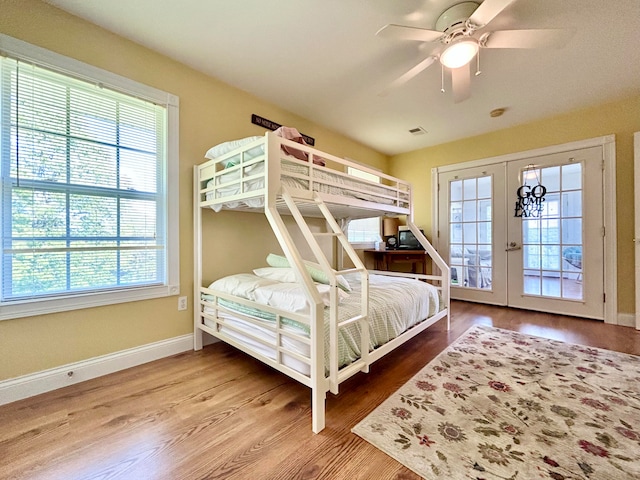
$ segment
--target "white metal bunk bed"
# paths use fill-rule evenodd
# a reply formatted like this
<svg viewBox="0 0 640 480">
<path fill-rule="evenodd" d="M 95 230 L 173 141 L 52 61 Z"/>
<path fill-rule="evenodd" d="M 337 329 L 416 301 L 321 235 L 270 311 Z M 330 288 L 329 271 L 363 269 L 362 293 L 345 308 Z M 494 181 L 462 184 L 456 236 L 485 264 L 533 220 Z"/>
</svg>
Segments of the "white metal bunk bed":
<svg viewBox="0 0 640 480">
<path fill-rule="evenodd" d="M 337 394 L 339 384 L 359 371 L 367 372 L 373 362 L 445 317 L 449 328 L 449 267 L 413 222 L 410 183 L 267 132 L 264 136 L 244 139 L 237 148 L 194 167 L 194 207 L 195 279 L 194 350 L 202 349 L 205 332 L 247 353 L 312 389 L 312 429 L 316 434 L 324 428 L 326 391 Z M 203 257 L 202 208 L 263 212 L 272 228 L 307 302 L 306 310 L 293 312 L 232 290 L 219 288 L 219 281 L 203 286 L 202 261 Z M 351 219 L 387 216 L 406 215 L 406 223 L 432 259 L 435 275 L 368 271 L 346 238 L 345 229 Z M 386 315 L 374 301 L 373 289 L 387 288 L 389 278 L 424 288 L 428 284 L 435 285 L 437 307 L 425 317 L 407 323 L 404 331 L 385 339 L 382 345 L 372 345 L 369 317 Z M 292 215 L 317 263 L 313 269 L 303 260 L 281 215 Z M 336 239 L 338 271 L 334 270 L 316 239 L 328 235 Z M 348 165 L 381 177 L 382 183 L 375 183 L 345 174 Z M 350 294 L 350 306 L 342 302 L 341 282 L 347 278 L 359 287 Z M 306 218 L 320 218 L 326 221 L 328 233 L 313 233 L 307 223 Z M 314 269 L 323 275 L 327 286 L 323 296 L 313 278 Z M 283 153 L 283 147 L 293 148 L 309 157 L 307 162 Z M 357 354 L 344 364 L 344 336 Z M 343 254 L 348 256 L 355 268 L 342 269 Z M 245 274 L 229 277 L 235 280 Z"/>
</svg>

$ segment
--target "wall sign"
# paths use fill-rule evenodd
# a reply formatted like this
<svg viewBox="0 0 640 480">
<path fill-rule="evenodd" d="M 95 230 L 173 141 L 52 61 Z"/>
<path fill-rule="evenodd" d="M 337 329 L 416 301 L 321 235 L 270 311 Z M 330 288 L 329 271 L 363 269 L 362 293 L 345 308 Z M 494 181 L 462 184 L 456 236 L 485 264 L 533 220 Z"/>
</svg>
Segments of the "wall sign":
<svg viewBox="0 0 640 480">
<path fill-rule="evenodd" d="M 530 165 L 523 173 L 524 182 L 516 191 L 517 199 L 515 205 L 515 210 L 514 217 L 531 218 L 541 217 L 544 207 L 543 203 L 545 200 L 546 188 L 541 184 L 534 166 Z M 527 173 L 532 172 L 535 174 L 537 185 L 531 186 L 527 185 Z"/>
<path fill-rule="evenodd" d="M 254 114 L 252 114 L 251 123 L 268 129 L 273 131 L 281 127 L 282 125 Z M 315 139 L 306 135 L 301 133 L 300 135 L 302 136 L 307 144 L 311 146 L 315 146 Z"/>
</svg>

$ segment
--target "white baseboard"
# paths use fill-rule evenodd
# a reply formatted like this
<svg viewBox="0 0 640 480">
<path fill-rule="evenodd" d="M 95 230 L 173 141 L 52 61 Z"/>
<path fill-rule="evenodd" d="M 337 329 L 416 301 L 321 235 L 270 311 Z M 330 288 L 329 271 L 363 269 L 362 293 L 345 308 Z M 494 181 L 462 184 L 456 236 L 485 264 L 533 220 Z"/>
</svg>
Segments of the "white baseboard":
<svg viewBox="0 0 640 480">
<path fill-rule="evenodd" d="M 0 382 L 0 405 L 9 403 L 53 390 L 139 365 L 193 349 L 193 334 L 185 335 L 137 347 L 42 371 L 6 380 Z"/>
<path fill-rule="evenodd" d="M 623 326 L 632 327 L 636 327 L 635 315 L 631 313 L 618 313 L 617 318 L 618 325 Z"/>
</svg>

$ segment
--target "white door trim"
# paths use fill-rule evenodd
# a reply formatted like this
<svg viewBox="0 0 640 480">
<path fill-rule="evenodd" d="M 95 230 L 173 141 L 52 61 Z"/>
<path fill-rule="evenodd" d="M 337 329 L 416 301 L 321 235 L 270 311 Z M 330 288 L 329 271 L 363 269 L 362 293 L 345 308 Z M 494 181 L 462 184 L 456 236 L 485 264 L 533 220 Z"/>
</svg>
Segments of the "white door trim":
<svg viewBox="0 0 640 480">
<path fill-rule="evenodd" d="M 491 157 L 443 166 L 435 167 L 436 172 L 445 172 L 452 171 L 464 168 L 478 167 L 494 163 L 511 162 L 509 161 L 525 159 L 530 157 L 541 156 L 592 147 L 597 146 L 606 146 L 611 144 L 615 147 L 615 134 L 599 137 L 539 148 L 525 151 L 517 152 Z M 614 149 L 614 159 L 615 157 L 615 148 Z"/>
<path fill-rule="evenodd" d="M 616 155 L 615 136 L 603 137 L 611 139 L 603 144 L 603 189 L 604 201 L 603 208 L 605 233 L 604 270 L 605 292 L 606 299 L 605 306 L 605 323 L 618 324 L 617 277 L 617 228 L 616 211 L 617 207 L 616 166 Z"/>
<path fill-rule="evenodd" d="M 439 197 L 437 180 L 439 174 L 466 168 L 479 167 L 491 164 L 525 159 L 531 157 L 547 155 L 597 146 L 601 146 L 603 153 L 603 171 L 604 224 L 605 228 L 604 247 L 604 287 L 606 299 L 604 310 L 604 323 L 618 324 L 617 279 L 617 254 L 616 191 L 616 184 L 615 180 L 616 168 L 615 135 L 598 137 L 535 149 L 438 167 L 432 169 L 432 197 L 433 202 L 432 217 L 433 238 L 436 247 L 441 254 L 440 242 L 437 233 L 439 223 L 438 208 Z"/>
</svg>

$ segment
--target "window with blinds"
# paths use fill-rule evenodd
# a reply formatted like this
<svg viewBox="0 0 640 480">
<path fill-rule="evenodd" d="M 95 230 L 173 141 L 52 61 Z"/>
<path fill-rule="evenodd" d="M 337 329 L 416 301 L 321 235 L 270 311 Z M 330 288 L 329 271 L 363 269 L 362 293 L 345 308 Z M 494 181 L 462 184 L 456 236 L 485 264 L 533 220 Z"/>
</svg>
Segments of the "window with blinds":
<svg viewBox="0 0 640 480">
<path fill-rule="evenodd" d="M 380 217 L 375 217 L 371 218 L 357 219 L 349 222 L 347 236 L 350 243 L 355 244 L 357 248 L 372 248 L 376 241 L 381 241 L 380 222 Z M 372 174 L 352 167 L 348 167 L 348 173 L 353 176 L 380 183 L 380 177 Z"/>
<path fill-rule="evenodd" d="M 165 295 L 171 293 L 166 288 L 176 276 L 168 248 L 173 247 L 168 234 L 173 219 L 168 216 L 168 104 L 158 102 L 106 86 L 101 81 L 99 70 L 74 62 L 82 71 L 71 75 L 20 57 L 8 55 L 0 58 L 0 153 L 2 173 L 2 266 L 1 305 L 65 298 L 72 309 L 71 297 L 81 296 L 86 307 L 87 295 L 110 294 L 97 304 L 139 299 L 138 295 L 117 296 L 118 292 L 161 286 Z M 87 69 L 97 78 L 86 79 Z"/>
</svg>

